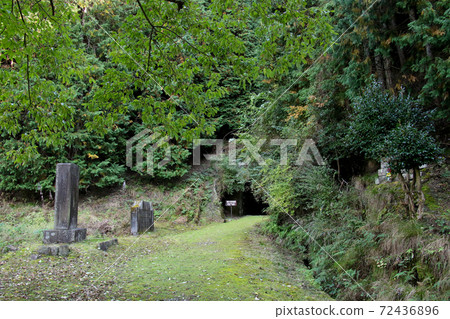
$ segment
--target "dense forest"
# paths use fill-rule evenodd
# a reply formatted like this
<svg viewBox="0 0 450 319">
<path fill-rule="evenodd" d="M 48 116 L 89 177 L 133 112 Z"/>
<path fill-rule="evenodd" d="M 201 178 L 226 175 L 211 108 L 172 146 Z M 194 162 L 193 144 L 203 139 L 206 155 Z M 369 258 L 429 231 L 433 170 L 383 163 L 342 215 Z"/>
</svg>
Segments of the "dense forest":
<svg viewBox="0 0 450 319">
<path fill-rule="evenodd" d="M 445 0 L 262 0 L 258 1 L 194 0 L 0 0 L 0 199 L 53 202 L 56 163 L 75 162 L 80 168 L 80 187 L 83 193 L 110 191 L 134 180 L 157 185 L 174 185 L 185 180 L 192 168 L 193 140 L 201 138 L 231 139 L 242 147 L 244 139 L 257 145 L 259 139 L 295 139 L 299 142 L 285 164 L 279 164 L 280 148 L 260 146 L 267 165 L 261 166 L 253 160 L 245 166 L 246 150 L 238 145 L 237 166 L 224 159 L 217 164 L 217 176 L 205 176 L 221 185 L 220 192 L 230 194 L 249 191 L 264 205 L 270 220 L 264 227 L 265 233 L 302 256 L 322 289 L 334 298 L 352 300 L 436 300 L 449 298 L 449 221 L 450 215 L 448 150 L 450 107 L 450 2 Z M 138 167 L 129 168 L 126 164 L 126 141 L 145 129 L 167 137 L 172 156 L 169 164 L 156 167 L 152 177 Z M 313 139 L 327 165 L 300 167 L 294 163 L 304 141 Z M 375 184 L 376 173 L 381 161 L 388 162 L 392 175 L 392 182 Z M 165 158 L 164 150 L 155 153 L 157 161 Z"/>
</svg>

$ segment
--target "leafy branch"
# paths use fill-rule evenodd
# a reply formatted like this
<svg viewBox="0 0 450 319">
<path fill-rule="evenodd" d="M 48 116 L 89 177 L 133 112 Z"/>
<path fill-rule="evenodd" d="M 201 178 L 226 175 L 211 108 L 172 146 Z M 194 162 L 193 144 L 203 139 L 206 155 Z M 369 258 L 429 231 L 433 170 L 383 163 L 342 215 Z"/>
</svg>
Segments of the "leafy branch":
<svg viewBox="0 0 450 319">
<path fill-rule="evenodd" d="M 26 58 L 27 64 L 26 69 L 27 85 L 28 95 L 30 106 L 32 106 L 31 90 L 30 77 L 30 71 L 29 73 L 30 65 L 30 58 L 28 53 L 26 53 Z M 16 1 L 18 6 L 20 16 L 23 23 L 26 28 L 27 29 L 28 29 L 24 18 L 20 4 L 20 2 L 18 0 Z M 26 52 L 27 46 L 27 34 L 25 31 L 24 36 L 24 48 Z"/>
</svg>

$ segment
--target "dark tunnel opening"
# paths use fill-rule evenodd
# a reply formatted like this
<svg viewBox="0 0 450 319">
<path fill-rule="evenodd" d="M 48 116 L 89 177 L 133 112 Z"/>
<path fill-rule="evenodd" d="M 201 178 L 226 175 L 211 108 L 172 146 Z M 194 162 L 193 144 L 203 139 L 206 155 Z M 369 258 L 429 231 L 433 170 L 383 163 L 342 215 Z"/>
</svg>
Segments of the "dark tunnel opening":
<svg viewBox="0 0 450 319">
<path fill-rule="evenodd" d="M 222 197 L 222 204 L 224 211 L 224 213 L 227 218 L 234 217 L 239 217 L 249 215 L 266 215 L 265 209 L 269 206 L 259 199 L 255 197 L 250 187 L 246 187 L 244 191 L 240 192 L 229 193 L 225 193 Z M 236 206 L 228 206 L 226 201 L 236 201 Z"/>
</svg>

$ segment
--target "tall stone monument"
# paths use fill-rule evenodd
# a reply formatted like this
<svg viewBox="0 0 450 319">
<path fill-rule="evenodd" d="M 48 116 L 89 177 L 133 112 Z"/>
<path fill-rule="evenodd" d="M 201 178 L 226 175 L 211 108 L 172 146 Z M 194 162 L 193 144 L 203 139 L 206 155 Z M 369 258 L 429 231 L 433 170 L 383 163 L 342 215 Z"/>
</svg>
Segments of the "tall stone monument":
<svg viewBox="0 0 450 319">
<path fill-rule="evenodd" d="M 79 168 L 76 164 L 68 163 L 59 163 L 56 168 L 56 185 L 55 208 L 55 223 L 54 230 L 45 230 L 43 242 L 47 244 L 52 243 L 65 243 L 78 242 L 84 240 L 86 237 L 86 229 L 77 227 L 78 207 L 78 200 L 79 192 L 78 188 L 79 182 Z"/>
<path fill-rule="evenodd" d="M 153 231 L 154 229 L 154 210 L 151 203 L 144 201 L 134 202 L 131 211 L 131 233 L 135 236 L 148 230 Z"/>
</svg>

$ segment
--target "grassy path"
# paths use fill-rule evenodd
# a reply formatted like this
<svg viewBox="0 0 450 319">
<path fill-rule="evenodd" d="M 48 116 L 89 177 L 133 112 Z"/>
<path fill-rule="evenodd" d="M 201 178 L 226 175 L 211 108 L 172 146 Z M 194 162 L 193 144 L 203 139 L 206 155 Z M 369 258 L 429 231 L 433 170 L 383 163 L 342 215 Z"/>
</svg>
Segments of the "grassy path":
<svg viewBox="0 0 450 319">
<path fill-rule="evenodd" d="M 114 246 L 106 253 L 95 249 L 98 239 L 91 239 L 84 242 L 72 245 L 72 252 L 69 258 L 53 257 L 42 257 L 38 260 L 30 260 L 30 254 L 35 247 L 25 247 L 18 251 L 0 257 L 0 300 L 154 300 L 326 300 L 331 299 L 316 287 L 310 271 L 295 261 L 293 257 L 277 248 L 268 238 L 260 234 L 255 226 L 266 218 L 261 216 L 249 216 L 226 223 L 212 224 L 204 227 L 176 232 L 171 229 L 157 228 L 155 232 L 141 237 L 137 243 L 134 237 L 119 238 L 119 246 Z M 120 262 L 106 271 L 120 256 Z"/>
<path fill-rule="evenodd" d="M 269 240 L 255 231 L 255 224 L 262 222 L 265 217 L 257 216 L 248 216 L 222 224 L 213 224 L 198 230 L 181 233 L 170 238 L 171 242 L 165 250 L 145 258 L 134 258 L 127 263 L 127 270 L 121 277 L 123 283 L 121 299 L 126 296 L 131 299 L 156 300 L 318 300 L 330 298 L 313 286 L 310 272 L 305 268 L 296 264 L 294 260 L 279 252 Z"/>
</svg>

